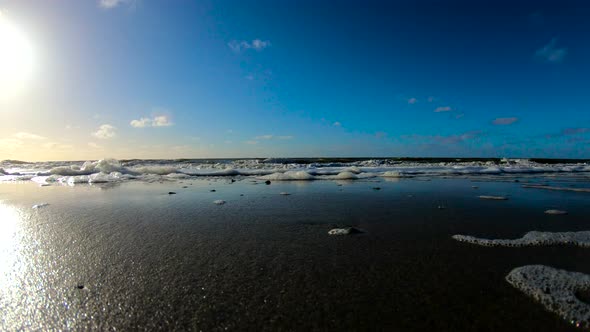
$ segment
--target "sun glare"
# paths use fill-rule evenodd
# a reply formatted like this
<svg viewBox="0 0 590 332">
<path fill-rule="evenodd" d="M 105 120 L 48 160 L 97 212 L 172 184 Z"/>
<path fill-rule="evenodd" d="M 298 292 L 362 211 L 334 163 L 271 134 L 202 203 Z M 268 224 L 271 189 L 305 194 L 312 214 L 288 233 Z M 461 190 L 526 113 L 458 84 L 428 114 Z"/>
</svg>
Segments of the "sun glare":
<svg viewBox="0 0 590 332">
<path fill-rule="evenodd" d="M 15 96 L 19 92 L 24 88 L 31 75 L 33 67 L 33 49 L 27 37 L 11 22 L 0 12 L 0 100 Z"/>
</svg>

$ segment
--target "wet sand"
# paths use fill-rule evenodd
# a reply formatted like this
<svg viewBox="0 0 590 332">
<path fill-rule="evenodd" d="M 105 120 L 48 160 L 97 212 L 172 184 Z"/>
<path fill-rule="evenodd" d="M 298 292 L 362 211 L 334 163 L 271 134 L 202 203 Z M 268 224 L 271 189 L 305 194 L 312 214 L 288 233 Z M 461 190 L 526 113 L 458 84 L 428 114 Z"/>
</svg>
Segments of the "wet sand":
<svg viewBox="0 0 590 332">
<path fill-rule="evenodd" d="M 147 184 L 134 181 L 113 186 L 39 187 L 32 183 L 0 183 L 0 222 L 3 228 L 0 247 L 0 310 L 5 314 L 0 320 L 0 330 L 34 329 L 201 330 L 275 330 L 298 331 L 321 330 L 519 330 L 564 331 L 575 329 L 506 282 L 505 277 L 515 267 L 536 264 L 590 274 L 590 249 L 567 246 L 510 248 L 482 247 L 452 240 L 454 233 L 489 238 L 517 238 L 529 231 L 590 231 L 590 193 L 526 189 L 516 182 L 478 182 L 475 190 L 471 179 L 398 179 L 387 181 L 334 181 L 253 183 L 249 178 L 232 183 L 227 179 L 206 179 Z M 367 233 L 344 236 L 328 236 L 330 228 L 354 226 Z M 480 195 L 507 196 L 507 201 L 479 200 Z M 569 215 L 545 215 L 547 209 L 567 210 Z M 35 210 L 31 207 L 42 202 L 50 204 Z M 215 199 L 227 201 L 222 205 L 214 204 Z"/>
</svg>

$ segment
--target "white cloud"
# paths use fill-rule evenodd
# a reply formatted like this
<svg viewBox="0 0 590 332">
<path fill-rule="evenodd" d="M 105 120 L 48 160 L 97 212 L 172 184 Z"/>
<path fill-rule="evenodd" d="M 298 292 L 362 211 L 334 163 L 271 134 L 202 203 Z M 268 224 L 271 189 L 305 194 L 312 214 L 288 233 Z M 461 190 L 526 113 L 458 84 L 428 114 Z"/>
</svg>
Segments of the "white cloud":
<svg viewBox="0 0 590 332">
<path fill-rule="evenodd" d="M 436 112 L 448 112 L 452 110 L 451 107 L 447 106 L 440 106 L 442 107 L 438 107 L 433 111 Z"/>
<path fill-rule="evenodd" d="M 103 149 L 103 147 L 102 146 L 98 144 L 93 142 L 89 142 L 88 145 L 90 148 L 99 149 Z"/>
<path fill-rule="evenodd" d="M 153 118 L 152 125 L 154 127 L 163 127 L 172 126 L 173 124 L 167 116 L 161 115 L 163 116 L 157 116 Z"/>
<path fill-rule="evenodd" d="M 159 116 L 156 116 L 152 118 L 147 118 L 143 117 L 138 120 L 132 120 L 130 123 L 131 126 L 136 128 L 153 127 L 163 127 L 172 126 L 173 124 L 167 116 L 163 115 Z"/>
<path fill-rule="evenodd" d="M 333 126 L 340 127 L 343 125 L 339 122 L 337 121 L 333 123 Z"/>
<path fill-rule="evenodd" d="M 294 136 L 288 135 L 277 136 L 268 134 L 266 135 L 256 136 L 252 141 L 252 142 L 256 141 L 256 143 L 261 140 L 289 140 L 294 138 Z"/>
<path fill-rule="evenodd" d="M 563 61 L 568 52 L 567 48 L 556 48 L 557 38 L 553 38 L 549 43 L 535 52 L 535 56 L 540 59 L 546 62 L 555 63 L 559 63 Z"/>
<path fill-rule="evenodd" d="M 136 1 L 134 0 L 99 0 L 98 2 L 100 7 L 106 9 L 110 9 L 115 8 L 124 3 L 133 3 Z"/>
<path fill-rule="evenodd" d="M 228 44 L 231 50 L 237 53 L 250 49 L 254 49 L 255 50 L 260 51 L 271 46 L 271 42 L 267 40 L 265 41 L 259 39 L 255 39 L 250 42 L 245 40 L 240 41 L 236 40 L 231 40 Z"/>
<path fill-rule="evenodd" d="M 269 140 L 273 138 L 275 136 L 271 135 L 261 135 L 263 136 L 258 136 L 254 138 L 257 140 Z"/>
<path fill-rule="evenodd" d="M 151 126 L 152 120 L 148 118 L 141 118 L 138 120 L 132 120 L 130 123 L 131 126 L 136 128 L 140 128 L 147 127 Z"/>
<path fill-rule="evenodd" d="M 514 123 L 518 121 L 518 118 L 514 117 L 510 117 L 508 118 L 496 118 L 493 122 L 494 125 L 509 125 Z"/>
<path fill-rule="evenodd" d="M 13 136 L 18 139 L 23 139 L 40 140 L 44 140 L 47 138 L 45 137 L 34 134 L 25 132 L 19 132 L 13 135 Z"/>
<path fill-rule="evenodd" d="M 104 124 L 100 126 L 96 132 L 92 133 L 92 137 L 93 136 L 100 139 L 110 139 L 115 137 L 116 135 L 115 130 L 116 132 L 116 127 L 113 126 L 109 124 Z"/>
<path fill-rule="evenodd" d="M 408 104 L 413 104 L 417 103 L 418 100 L 415 98 L 411 98 L 409 99 L 408 100 Z"/>
</svg>

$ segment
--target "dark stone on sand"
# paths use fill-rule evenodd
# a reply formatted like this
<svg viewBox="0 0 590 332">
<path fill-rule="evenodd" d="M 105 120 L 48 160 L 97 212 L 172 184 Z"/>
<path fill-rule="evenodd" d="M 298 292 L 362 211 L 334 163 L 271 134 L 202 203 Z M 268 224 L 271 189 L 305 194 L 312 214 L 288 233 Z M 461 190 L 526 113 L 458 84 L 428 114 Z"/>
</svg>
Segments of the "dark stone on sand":
<svg viewBox="0 0 590 332">
<path fill-rule="evenodd" d="M 232 183 L 236 181 L 235 179 L 231 179 L 231 181 Z"/>
<path fill-rule="evenodd" d="M 188 188 L 188 186 L 182 186 L 182 188 Z"/>
<path fill-rule="evenodd" d="M 75 287 L 78 289 L 83 289 L 86 287 L 84 286 L 85 285 L 79 284 Z"/>
<path fill-rule="evenodd" d="M 266 185 L 270 185 L 271 183 L 271 181 L 270 180 L 266 180 L 265 183 Z"/>
<path fill-rule="evenodd" d="M 244 196 L 244 194 L 240 194 L 240 196 Z"/>
<path fill-rule="evenodd" d="M 168 192 L 169 195 L 173 195 L 177 193 L 175 192 Z"/>
<path fill-rule="evenodd" d="M 371 189 L 376 190 L 381 190 L 381 188 L 379 187 L 374 187 Z"/>
<path fill-rule="evenodd" d="M 210 192 L 216 192 L 216 190 L 215 189 L 211 189 Z"/>
</svg>

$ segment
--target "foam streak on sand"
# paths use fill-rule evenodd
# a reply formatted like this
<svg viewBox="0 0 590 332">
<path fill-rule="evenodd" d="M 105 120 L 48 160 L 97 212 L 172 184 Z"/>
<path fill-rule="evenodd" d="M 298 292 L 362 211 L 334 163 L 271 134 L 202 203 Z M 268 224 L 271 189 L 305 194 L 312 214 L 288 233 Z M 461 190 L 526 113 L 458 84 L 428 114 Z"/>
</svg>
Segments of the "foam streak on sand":
<svg viewBox="0 0 590 332">
<path fill-rule="evenodd" d="M 574 245 L 587 248 L 590 248 L 590 231 L 570 232 L 546 232 L 532 231 L 525 234 L 522 238 L 516 239 L 489 239 L 481 238 L 465 235 L 453 235 L 452 238 L 458 241 L 485 246 L 505 246 L 512 247 L 535 246 L 566 245 Z"/>
<path fill-rule="evenodd" d="M 506 200 L 509 198 L 502 196 L 496 196 L 482 195 L 477 197 L 481 198 L 479 199 L 486 200 Z"/>
<path fill-rule="evenodd" d="M 542 304 L 549 311 L 556 313 L 564 319 L 577 327 L 590 328 L 590 305 L 579 300 L 576 296 L 576 292 L 590 289 L 590 275 L 551 268 L 551 267 L 540 265 L 530 265 L 517 268 L 511 271 L 506 277 L 506 281 L 518 289 Z"/>
<path fill-rule="evenodd" d="M 541 185 L 524 185 L 521 187 L 525 188 L 536 189 L 540 189 L 558 191 L 566 191 L 579 192 L 583 192 L 590 193 L 590 188 L 581 188 L 561 187 L 556 187 Z"/>
</svg>

